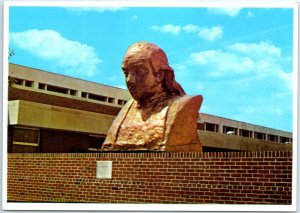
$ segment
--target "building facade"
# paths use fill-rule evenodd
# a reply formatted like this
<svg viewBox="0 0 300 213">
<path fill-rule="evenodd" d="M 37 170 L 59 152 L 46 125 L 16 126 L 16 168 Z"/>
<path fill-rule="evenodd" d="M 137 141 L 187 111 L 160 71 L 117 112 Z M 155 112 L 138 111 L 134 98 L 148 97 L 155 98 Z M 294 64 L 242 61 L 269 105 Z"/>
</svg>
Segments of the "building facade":
<svg viewBox="0 0 300 213">
<path fill-rule="evenodd" d="M 99 150 L 114 119 L 120 110 L 131 97 L 127 90 L 86 81 L 27 67 L 14 64 L 9 64 L 8 112 L 8 152 L 40 152 L 44 153 L 55 152 L 94 152 Z M 278 150 L 287 151 L 292 149 L 292 133 L 259 126 L 211 115 L 200 113 L 198 123 L 198 131 L 200 140 L 203 145 L 204 151 L 263 151 Z"/>
</svg>

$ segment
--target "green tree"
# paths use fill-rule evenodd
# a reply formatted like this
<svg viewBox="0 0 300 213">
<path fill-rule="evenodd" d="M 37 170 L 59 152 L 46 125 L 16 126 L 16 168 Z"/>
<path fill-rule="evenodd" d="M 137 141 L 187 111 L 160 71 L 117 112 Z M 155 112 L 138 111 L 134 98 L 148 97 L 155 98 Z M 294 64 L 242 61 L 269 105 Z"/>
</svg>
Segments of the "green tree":
<svg viewBox="0 0 300 213">
<path fill-rule="evenodd" d="M 9 48 L 8 53 L 8 59 L 9 61 L 14 54 L 15 56 L 15 53 L 13 49 Z"/>
<path fill-rule="evenodd" d="M 8 76 L 8 83 L 9 87 L 13 87 L 17 80 L 15 78 Z M 8 53 L 8 59 L 9 61 L 12 57 L 13 55 L 14 57 L 15 53 L 13 49 L 9 48 Z"/>
</svg>

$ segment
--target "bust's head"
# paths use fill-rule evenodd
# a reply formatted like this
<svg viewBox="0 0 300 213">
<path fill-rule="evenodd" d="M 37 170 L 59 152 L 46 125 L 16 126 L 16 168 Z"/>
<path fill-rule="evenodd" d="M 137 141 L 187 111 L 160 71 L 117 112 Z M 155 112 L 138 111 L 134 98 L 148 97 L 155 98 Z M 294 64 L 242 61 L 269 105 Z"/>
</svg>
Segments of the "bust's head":
<svg viewBox="0 0 300 213">
<path fill-rule="evenodd" d="M 159 47 L 157 45 L 145 42 L 139 42 L 130 46 L 127 51 L 124 57 L 122 65 L 122 69 L 124 73 L 127 86 L 133 98 L 138 101 L 145 100 L 153 96 L 159 92 L 164 91 L 170 96 L 181 96 L 185 95 L 184 91 L 179 84 L 175 81 L 174 77 L 174 73 L 173 69 L 169 66 L 168 59 L 164 51 Z"/>
</svg>

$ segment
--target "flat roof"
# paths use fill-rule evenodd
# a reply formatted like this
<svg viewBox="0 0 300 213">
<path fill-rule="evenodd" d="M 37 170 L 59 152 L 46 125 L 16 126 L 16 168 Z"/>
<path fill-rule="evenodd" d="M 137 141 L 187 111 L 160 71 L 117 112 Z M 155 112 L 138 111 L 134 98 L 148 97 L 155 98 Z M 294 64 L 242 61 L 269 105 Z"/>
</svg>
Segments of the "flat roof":
<svg viewBox="0 0 300 213">
<path fill-rule="evenodd" d="M 61 77 L 73 79 L 77 81 L 77 80 L 79 81 L 83 81 L 88 83 L 93 84 L 101 85 L 107 87 L 111 87 L 119 90 L 128 91 L 127 89 L 122 88 L 114 86 L 106 85 L 98 82 L 92 81 L 87 80 L 74 77 L 66 75 L 65 75 L 58 73 L 45 70 L 39 69 L 40 68 L 29 67 L 27 66 L 14 63 L 11 63 L 10 61 L 9 65 L 13 65 L 25 68 L 26 69 L 36 70 L 37 71 L 50 74 L 51 75 L 61 76 Z M 10 70 L 9 71 L 10 73 Z"/>
</svg>

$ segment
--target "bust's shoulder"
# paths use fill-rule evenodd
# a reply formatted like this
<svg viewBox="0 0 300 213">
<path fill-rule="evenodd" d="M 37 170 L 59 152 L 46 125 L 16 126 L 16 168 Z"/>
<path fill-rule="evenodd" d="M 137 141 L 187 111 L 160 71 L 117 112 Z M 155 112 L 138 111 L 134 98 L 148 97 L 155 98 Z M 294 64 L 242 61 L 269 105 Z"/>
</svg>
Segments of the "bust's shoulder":
<svg viewBox="0 0 300 213">
<path fill-rule="evenodd" d="M 198 108 L 199 109 L 201 105 L 203 100 L 203 96 L 202 95 L 198 95 L 194 96 L 185 95 L 185 96 L 178 97 L 173 99 L 171 105 L 172 106 L 175 108 L 178 108 L 178 110 L 182 109 L 186 107 Z"/>
<path fill-rule="evenodd" d="M 183 103 L 196 102 L 201 102 L 203 99 L 202 95 L 198 95 L 194 96 L 185 95 L 185 96 L 180 97 L 177 99 L 178 101 Z"/>
</svg>

